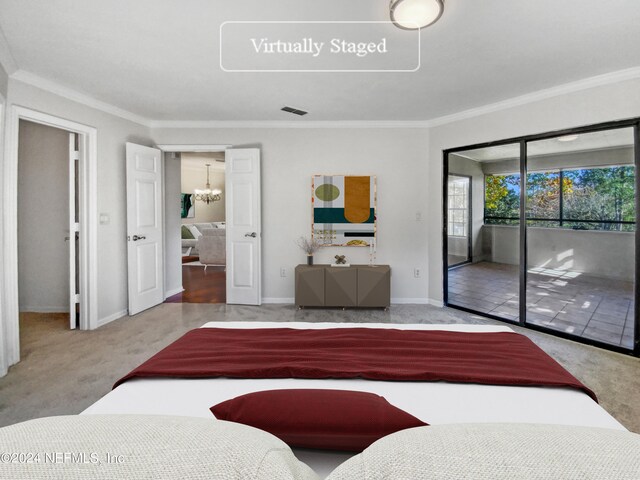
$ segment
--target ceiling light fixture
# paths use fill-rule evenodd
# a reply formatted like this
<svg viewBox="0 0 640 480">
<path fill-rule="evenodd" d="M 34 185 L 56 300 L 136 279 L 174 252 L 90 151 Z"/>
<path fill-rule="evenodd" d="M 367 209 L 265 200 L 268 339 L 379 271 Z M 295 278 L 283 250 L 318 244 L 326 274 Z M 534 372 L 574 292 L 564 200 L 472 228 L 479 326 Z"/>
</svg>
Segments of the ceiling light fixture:
<svg viewBox="0 0 640 480">
<path fill-rule="evenodd" d="M 217 201 L 221 200 L 222 191 L 218 189 L 212 190 L 210 186 L 209 175 L 209 169 L 211 164 L 206 163 L 207 171 L 207 180 L 205 189 L 194 189 L 196 200 L 202 201 L 208 204 Z"/>
<path fill-rule="evenodd" d="M 562 142 L 570 142 L 574 141 L 579 138 L 579 135 L 575 134 L 571 134 L 573 135 L 568 135 L 562 136 L 557 138 L 557 141 Z"/>
<path fill-rule="evenodd" d="M 442 16 L 444 9 L 444 0 L 391 0 L 390 5 L 390 17 L 392 22 L 399 28 L 411 30 L 420 29 L 433 24 Z"/>
</svg>

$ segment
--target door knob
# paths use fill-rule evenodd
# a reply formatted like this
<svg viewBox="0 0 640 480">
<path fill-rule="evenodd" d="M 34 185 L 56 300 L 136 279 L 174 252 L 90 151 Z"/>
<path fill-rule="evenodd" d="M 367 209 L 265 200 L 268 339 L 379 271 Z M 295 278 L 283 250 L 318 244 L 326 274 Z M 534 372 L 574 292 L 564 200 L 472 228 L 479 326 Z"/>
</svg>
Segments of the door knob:
<svg viewBox="0 0 640 480">
<path fill-rule="evenodd" d="M 146 238 L 147 237 L 143 236 L 134 235 L 133 237 L 133 241 L 143 240 L 146 239 Z"/>
<path fill-rule="evenodd" d="M 255 238 L 257 237 L 257 233 L 256 232 L 253 232 L 249 233 L 245 233 L 244 237 L 250 237 Z"/>
</svg>

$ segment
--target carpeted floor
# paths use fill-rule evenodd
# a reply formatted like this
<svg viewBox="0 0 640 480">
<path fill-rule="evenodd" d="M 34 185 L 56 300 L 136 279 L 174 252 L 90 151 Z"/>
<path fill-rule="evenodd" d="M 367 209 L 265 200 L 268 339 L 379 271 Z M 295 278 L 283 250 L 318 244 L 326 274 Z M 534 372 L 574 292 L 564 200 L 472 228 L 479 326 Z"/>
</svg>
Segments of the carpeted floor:
<svg viewBox="0 0 640 480">
<path fill-rule="evenodd" d="M 298 310 L 293 306 L 272 305 L 253 307 L 185 303 L 181 304 L 164 304 L 133 317 L 125 317 L 92 332 L 66 330 L 66 317 L 47 314 L 25 314 L 21 320 L 22 361 L 11 368 L 8 375 L 0 379 L 0 427 L 37 417 L 79 413 L 109 391 L 113 382 L 190 329 L 198 327 L 208 321 L 296 321 L 500 324 L 494 321 L 456 310 L 414 305 L 396 305 L 387 312 L 376 310 Z M 526 334 L 599 396 L 601 405 L 630 430 L 640 433 L 640 359 L 606 351 L 516 327 L 517 331 Z"/>
</svg>

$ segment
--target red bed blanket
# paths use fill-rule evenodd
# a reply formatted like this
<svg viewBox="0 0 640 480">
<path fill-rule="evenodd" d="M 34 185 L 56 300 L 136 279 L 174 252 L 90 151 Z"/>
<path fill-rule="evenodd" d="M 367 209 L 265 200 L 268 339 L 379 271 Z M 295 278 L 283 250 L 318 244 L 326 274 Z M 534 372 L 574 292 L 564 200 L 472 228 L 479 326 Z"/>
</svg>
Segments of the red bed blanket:
<svg viewBox="0 0 640 480">
<path fill-rule="evenodd" d="M 144 377 L 210 378 L 215 377 L 244 378 L 299 378 L 314 379 L 337 378 L 357 378 L 392 381 L 440 381 L 497 385 L 568 387 L 582 390 L 597 401 L 595 394 L 525 336 L 511 332 L 489 333 L 476 333 L 430 330 L 406 330 L 363 328 L 305 329 L 274 328 L 252 329 L 199 328 L 189 332 L 116 382 L 114 388 L 130 379 Z"/>
</svg>

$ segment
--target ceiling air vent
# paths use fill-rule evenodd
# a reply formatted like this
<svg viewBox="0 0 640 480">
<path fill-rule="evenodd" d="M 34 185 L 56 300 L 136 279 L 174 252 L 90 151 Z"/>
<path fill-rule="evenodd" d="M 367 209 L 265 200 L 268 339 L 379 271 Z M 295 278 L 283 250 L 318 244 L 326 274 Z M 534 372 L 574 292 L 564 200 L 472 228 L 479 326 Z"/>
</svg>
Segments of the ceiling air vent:
<svg viewBox="0 0 640 480">
<path fill-rule="evenodd" d="M 286 106 L 281 109 L 281 110 L 285 112 L 290 113 L 301 116 L 305 115 L 309 112 L 289 107 L 290 106 Z"/>
</svg>

